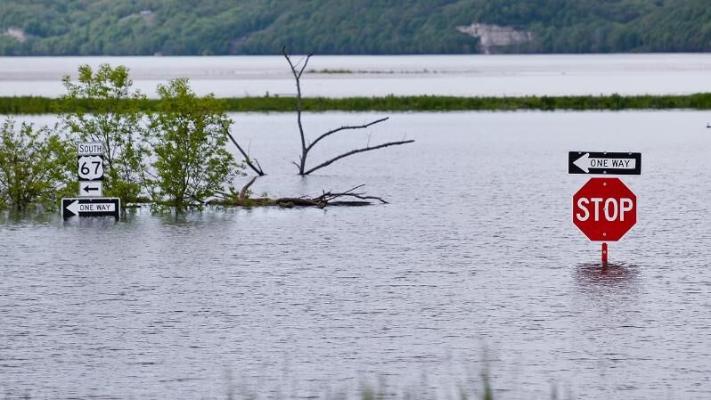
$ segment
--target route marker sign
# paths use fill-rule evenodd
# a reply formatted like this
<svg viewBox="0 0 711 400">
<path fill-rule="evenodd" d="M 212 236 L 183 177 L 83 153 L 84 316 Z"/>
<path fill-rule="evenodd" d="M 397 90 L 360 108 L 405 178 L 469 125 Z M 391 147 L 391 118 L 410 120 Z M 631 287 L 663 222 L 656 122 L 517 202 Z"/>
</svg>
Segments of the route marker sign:
<svg viewBox="0 0 711 400">
<path fill-rule="evenodd" d="M 594 152 L 572 151 L 569 154 L 568 172 L 571 174 L 600 174 L 623 175 L 641 175 L 641 153 L 609 152 Z"/>
<path fill-rule="evenodd" d="M 107 216 L 112 216 L 116 219 L 119 219 L 120 213 L 120 198 L 64 198 L 62 201 L 62 213 L 64 220 L 74 216 L 84 217 Z"/>
<path fill-rule="evenodd" d="M 637 201 L 636 196 L 619 178 L 591 178 L 573 197 L 573 223 L 592 241 L 616 241 L 620 239 L 636 224 L 637 216 Z"/>
<path fill-rule="evenodd" d="M 103 162 L 103 145 L 99 142 L 94 142 L 90 143 L 80 143 L 77 145 L 78 165 L 78 176 L 80 181 L 87 181 L 102 180 L 104 175 Z"/>
<path fill-rule="evenodd" d="M 103 153 L 103 147 L 102 143 L 94 142 L 96 143 L 77 143 L 79 189 L 79 198 L 63 198 L 61 210 L 64 220 L 74 216 L 85 217 L 112 216 L 119 220 L 121 207 L 119 198 L 107 198 L 101 197 L 103 194 L 103 178 L 104 174 Z"/>
<path fill-rule="evenodd" d="M 87 181 L 102 180 L 104 175 L 103 162 L 103 156 L 99 155 L 86 155 L 78 157 L 78 175 L 80 180 Z"/>
</svg>

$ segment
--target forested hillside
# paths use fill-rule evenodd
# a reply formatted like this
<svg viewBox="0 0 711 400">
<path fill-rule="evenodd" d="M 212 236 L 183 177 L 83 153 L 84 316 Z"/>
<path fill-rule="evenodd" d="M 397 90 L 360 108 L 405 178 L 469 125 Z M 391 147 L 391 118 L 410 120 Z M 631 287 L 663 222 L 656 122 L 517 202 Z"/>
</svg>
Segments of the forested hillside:
<svg viewBox="0 0 711 400">
<path fill-rule="evenodd" d="M 549 53 L 611 52 L 711 51 L 711 8 L 707 0 L 358 0 L 85 0 L 0 0 L 0 55 L 139 55 L 276 54 L 284 44 L 293 52 L 313 52 L 321 54 L 390 54 L 508 52 Z"/>
</svg>

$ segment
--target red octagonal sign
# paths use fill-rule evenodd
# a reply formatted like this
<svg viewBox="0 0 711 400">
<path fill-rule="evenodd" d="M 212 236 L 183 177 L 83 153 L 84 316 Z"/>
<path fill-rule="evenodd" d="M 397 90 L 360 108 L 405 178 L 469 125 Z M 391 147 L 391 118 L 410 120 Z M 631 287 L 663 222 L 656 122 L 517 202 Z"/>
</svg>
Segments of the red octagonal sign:
<svg viewBox="0 0 711 400">
<path fill-rule="evenodd" d="M 636 224 L 636 196 L 619 178 L 591 178 L 573 197 L 573 222 L 591 241 L 617 241 L 630 229 Z"/>
</svg>

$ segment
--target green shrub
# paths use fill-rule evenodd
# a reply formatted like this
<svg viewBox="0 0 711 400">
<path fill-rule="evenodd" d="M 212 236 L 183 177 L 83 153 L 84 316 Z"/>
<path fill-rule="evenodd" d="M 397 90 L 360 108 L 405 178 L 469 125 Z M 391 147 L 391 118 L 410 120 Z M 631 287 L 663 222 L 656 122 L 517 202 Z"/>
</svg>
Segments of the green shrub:
<svg viewBox="0 0 711 400">
<path fill-rule="evenodd" d="M 165 85 L 159 85 L 158 90 L 160 100 L 158 111 L 149 117 L 155 161 L 153 167 L 157 175 L 151 182 L 152 196 L 155 201 L 173 206 L 180 210 L 190 206 L 201 205 L 210 198 L 226 191 L 235 192 L 231 185 L 232 181 L 244 169 L 243 165 L 237 163 L 232 155 L 226 148 L 228 138 L 226 133 L 232 121 L 222 112 L 216 111 L 213 97 L 198 97 L 193 93 L 185 79 L 176 79 Z"/>
<path fill-rule="evenodd" d="M 17 129 L 13 121 L 7 119 L 0 127 L 0 206 L 19 212 L 25 211 L 34 206 L 41 206 L 50 210 L 57 206 L 59 198 L 76 193 L 77 187 L 74 175 L 70 172 L 76 168 L 76 155 L 74 146 L 48 128 L 35 129 L 33 125 L 24 123 Z"/>
</svg>

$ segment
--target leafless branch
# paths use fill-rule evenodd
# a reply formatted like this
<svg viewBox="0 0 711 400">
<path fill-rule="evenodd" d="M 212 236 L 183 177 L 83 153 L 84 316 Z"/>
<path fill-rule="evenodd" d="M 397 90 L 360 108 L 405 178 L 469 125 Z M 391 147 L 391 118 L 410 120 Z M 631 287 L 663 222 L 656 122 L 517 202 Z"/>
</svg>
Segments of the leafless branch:
<svg viewBox="0 0 711 400">
<path fill-rule="evenodd" d="M 351 197 L 363 200 L 377 200 L 384 204 L 389 204 L 387 201 L 380 197 L 374 196 L 368 196 L 363 193 L 355 192 L 359 189 L 365 185 L 361 184 L 343 192 L 338 192 L 334 193 L 329 191 L 330 192 L 325 192 L 314 200 L 329 203 L 335 199 L 342 197 Z"/>
<path fill-rule="evenodd" d="M 404 140 L 402 141 L 388 142 L 373 147 L 368 146 L 363 148 L 352 150 L 335 157 L 312 168 L 306 171 L 303 175 L 308 175 L 313 172 L 329 165 L 336 161 L 352 155 L 360 153 L 379 149 L 391 146 L 402 145 L 415 142 L 412 140 Z"/>
<path fill-rule="evenodd" d="M 253 159 L 254 163 L 260 172 L 261 171 L 262 171 L 262 169 L 260 164 L 257 159 Z M 259 176 L 263 176 L 263 171 L 262 174 L 262 175 Z"/>
<path fill-rule="evenodd" d="M 246 164 L 259 176 L 264 176 L 265 174 L 256 159 L 252 160 L 248 154 L 239 144 L 233 136 L 226 127 L 225 131 L 228 136 L 232 142 L 236 147 L 243 157 Z"/>
<path fill-rule="evenodd" d="M 307 151 L 310 151 L 318 142 L 327 137 L 338 132 L 346 130 L 364 129 L 374 125 L 388 120 L 390 117 L 386 117 L 361 125 L 342 126 L 338 128 L 329 131 L 321 135 L 317 138 L 309 145 L 307 147 Z"/>
<path fill-rule="evenodd" d="M 308 54 L 301 60 L 298 63 L 294 64 L 288 54 L 286 50 L 286 46 L 282 46 L 282 53 L 290 64 L 291 68 L 295 78 L 300 79 L 303 73 L 307 66 L 310 59 L 313 55 L 313 53 Z M 303 65 L 297 70 L 298 66 L 303 62 Z"/>
<path fill-rule="evenodd" d="M 352 193 L 366 185 L 364 184 L 360 184 L 356 186 L 341 193 Z M 331 194 L 331 192 L 326 192 L 324 191 L 321 197 L 323 197 L 327 195 L 327 194 Z"/>
<path fill-rule="evenodd" d="M 313 54 L 308 54 L 303 61 L 303 65 L 300 70 L 298 74 L 299 78 L 301 77 L 309 61 Z"/>
<path fill-rule="evenodd" d="M 356 194 L 344 194 L 341 196 L 348 197 L 352 197 L 363 200 L 376 200 L 380 202 L 382 203 L 380 204 L 389 204 L 389 202 L 380 197 L 376 196 L 368 196 Z M 330 202 L 331 205 L 333 205 L 333 202 Z"/>
</svg>

